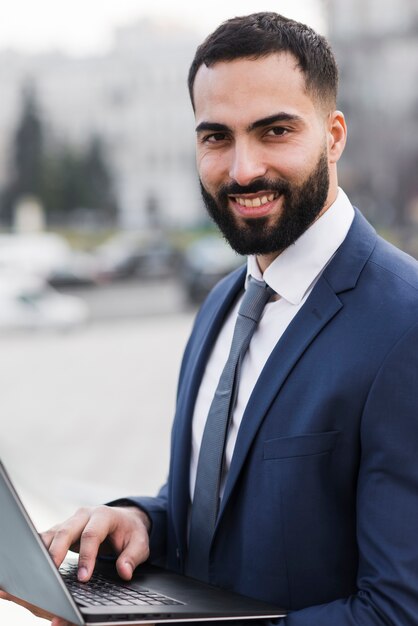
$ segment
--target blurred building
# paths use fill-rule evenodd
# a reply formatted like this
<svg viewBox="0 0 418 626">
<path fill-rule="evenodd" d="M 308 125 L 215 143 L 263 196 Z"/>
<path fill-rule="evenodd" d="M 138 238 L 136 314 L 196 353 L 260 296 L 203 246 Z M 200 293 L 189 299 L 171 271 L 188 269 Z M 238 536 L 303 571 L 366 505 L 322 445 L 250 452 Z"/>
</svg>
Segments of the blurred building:
<svg viewBox="0 0 418 626">
<path fill-rule="evenodd" d="M 6 180 L 10 158 L 10 140 L 21 110 L 20 99 L 23 85 L 29 80 L 34 84 L 43 119 L 51 136 L 79 146 L 96 134 L 103 139 L 109 162 L 114 171 L 121 226 L 132 227 L 161 222 L 166 225 L 182 226 L 195 222 L 202 214 L 194 160 L 193 117 L 186 86 L 187 73 L 198 39 L 192 32 L 143 20 L 131 26 L 118 30 L 112 50 L 106 55 L 75 59 L 59 53 L 32 56 L 9 52 L 0 52 L 0 79 L 2 98 L 0 113 L 0 186 Z"/>
<path fill-rule="evenodd" d="M 340 106 L 347 118 L 349 131 L 347 148 L 341 163 L 341 182 L 353 199 L 377 225 L 406 224 L 414 216 L 418 199 L 418 0 L 330 0 L 327 4 L 329 16 L 329 37 L 335 51 L 340 69 Z"/>
</svg>

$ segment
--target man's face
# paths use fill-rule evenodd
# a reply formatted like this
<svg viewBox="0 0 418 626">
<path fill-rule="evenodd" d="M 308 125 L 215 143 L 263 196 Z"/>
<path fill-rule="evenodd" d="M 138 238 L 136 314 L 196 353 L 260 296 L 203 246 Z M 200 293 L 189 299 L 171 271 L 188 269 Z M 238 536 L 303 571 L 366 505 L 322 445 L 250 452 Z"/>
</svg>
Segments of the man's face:
<svg viewBox="0 0 418 626">
<path fill-rule="evenodd" d="M 197 129 L 197 162 L 203 197 L 209 213 L 233 248 L 242 254 L 275 255 L 293 243 L 330 204 L 326 114 L 306 91 L 304 77 L 296 65 L 296 61 L 290 54 L 274 54 L 258 60 L 239 59 L 229 62 L 220 62 L 209 68 L 202 66 L 197 73 L 194 89 L 195 109 Z"/>
</svg>

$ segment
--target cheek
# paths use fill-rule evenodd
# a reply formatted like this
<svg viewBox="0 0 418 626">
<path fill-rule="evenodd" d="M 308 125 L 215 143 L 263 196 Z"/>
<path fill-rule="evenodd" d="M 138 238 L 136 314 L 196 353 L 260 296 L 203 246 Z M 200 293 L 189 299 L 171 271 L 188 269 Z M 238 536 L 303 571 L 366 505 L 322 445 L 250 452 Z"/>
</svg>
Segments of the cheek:
<svg viewBox="0 0 418 626">
<path fill-rule="evenodd" d="M 276 174 L 290 181 L 298 181 L 303 180 L 310 174 L 317 164 L 321 151 L 318 147 L 318 144 L 312 145 L 307 143 L 301 146 L 286 146 L 286 150 L 277 150 L 274 155 L 271 155 L 270 162 L 270 166 Z"/>
<path fill-rule="evenodd" d="M 200 179 L 208 191 L 218 188 L 220 184 L 223 184 L 228 176 L 228 167 L 224 156 L 219 153 L 198 152 L 196 158 L 197 168 Z"/>
</svg>

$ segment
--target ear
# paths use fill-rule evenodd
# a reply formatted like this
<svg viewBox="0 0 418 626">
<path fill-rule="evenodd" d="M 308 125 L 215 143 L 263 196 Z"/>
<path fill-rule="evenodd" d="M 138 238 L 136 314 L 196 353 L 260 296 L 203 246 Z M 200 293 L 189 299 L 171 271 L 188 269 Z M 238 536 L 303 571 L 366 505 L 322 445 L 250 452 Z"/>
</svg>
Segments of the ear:
<svg viewBox="0 0 418 626">
<path fill-rule="evenodd" d="M 347 136 L 347 129 L 343 113 L 339 111 L 330 112 L 328 119 L 327 135 L 328 143 L 328 157 L 330 163 L 336 163 L 339 159 L 345 147 Z"/>
</svg>

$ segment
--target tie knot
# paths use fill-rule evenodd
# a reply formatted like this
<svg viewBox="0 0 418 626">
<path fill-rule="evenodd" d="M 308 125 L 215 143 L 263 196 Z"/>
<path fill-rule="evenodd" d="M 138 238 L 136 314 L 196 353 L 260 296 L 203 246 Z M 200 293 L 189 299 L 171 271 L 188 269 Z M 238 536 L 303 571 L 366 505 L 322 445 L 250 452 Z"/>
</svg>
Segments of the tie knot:
<svg viewBox="0 0 418 626">
<path fill-rule="evenodd" d="M 241 303 L 238 314 L 241 316 L 249 318 L 257 323 L 260 319 L 265 306 L 268 301 L 275 292 L 272 288 L 267 285 L 264 281 L 260 281 L 251 277 L 249 279 L 248 285 Z"/>
</svg>

